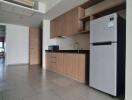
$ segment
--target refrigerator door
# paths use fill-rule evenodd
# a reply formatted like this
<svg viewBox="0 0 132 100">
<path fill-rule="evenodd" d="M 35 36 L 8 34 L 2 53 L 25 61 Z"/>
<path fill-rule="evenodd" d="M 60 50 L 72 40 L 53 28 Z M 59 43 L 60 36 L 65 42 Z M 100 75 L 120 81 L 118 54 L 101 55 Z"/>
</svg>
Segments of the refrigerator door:
<svg viewBox="0 0 132 100">
<path fill-rule="evenodd" d="M 107 43 L 102 45 L 100 44 L 91 44 L 90 53 L 90 87 L 92 87 L 103 92 L 116 96 L 116 92 L 117 84 L 116 86 L 117 74 L 117 55 L 116 57 L 117 53 L 117 43 Z"/>
<path fill-rule="evenodd" d="M 115 12 L 114 14 L 108 15 L 104 17 L 99 18 L 90 22 L 90 33 L 91 31 L 90 36 L 90 43 L 96 42 L 109 41 L 117 41 L 117 15 Z"/>
</svg>

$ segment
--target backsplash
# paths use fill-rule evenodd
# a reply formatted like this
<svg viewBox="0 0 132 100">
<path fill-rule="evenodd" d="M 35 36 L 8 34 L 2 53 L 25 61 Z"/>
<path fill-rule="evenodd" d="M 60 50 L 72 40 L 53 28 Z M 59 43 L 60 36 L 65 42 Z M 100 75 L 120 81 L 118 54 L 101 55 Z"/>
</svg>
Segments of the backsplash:
<svg viewBox="0 0 132 100">
<path fill-rule="evenodd" d="M 74 50 L 78 49 L 85 50 L 89 50 L 90 46 L 89 41 L 90 41 L 90 37 L 89 36 L 91 35 L 87 34 L 77 34 L 79 35 L 69 36 L 71 37 L 60 38 L 56 38 L 57 44 L 58 45 L 60 46 L 60 50 Z"/>
</svg>

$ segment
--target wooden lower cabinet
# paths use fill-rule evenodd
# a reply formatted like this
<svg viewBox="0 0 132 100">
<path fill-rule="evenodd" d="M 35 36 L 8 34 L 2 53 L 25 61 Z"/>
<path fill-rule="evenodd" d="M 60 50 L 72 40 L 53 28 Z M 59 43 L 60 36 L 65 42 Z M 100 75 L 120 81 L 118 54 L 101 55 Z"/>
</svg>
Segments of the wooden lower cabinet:
<svg viewBox="0 0 132 100">
<path fill-rule="evenodd" d="M 46 53 L 46 65 L 47 69 L 52 71 L 56 71 L 57 67 L 57 62 L 56 57 L 57 59 L 56 53 Z"/>
<path fill-rule="evenodd" d="M 74 54 L 70 53 L 46 53 L 46 63 L 47 69 L 55 72 L 66 76 L 79 81 L 81 82 L 85 82 L 85 75 L 86 59 L 85 54 L 76 54 L 72 53 Z"/>
<path fill-rule="evenodd" d="M 63 74 L 64 72 L 63 59 L 63 55 L 64 54 L 60 53 L 55 54 L 57 55 L 57 70 L 55 70 L 59 73 Z"/>
<path fill-rule="evenodd" d="M 64 74 L 70 77 L 73 77 L 73 73 L 74 61 L 74 56 L 75 55 L 66 53 L 62 55 L 65 55 L 62 57 L 64 57 L 63 61 L 64 59 L 63 67 L 64 65 Z"/>
<path fill-rule="evenodd" d="M 78 54 L 73 55 L 75 56 L 74 61 L 74 65 L 73 74 L 74 76 L 73 77 L 77 80 L 79 80 L 78 76 L 79 78 L 79 69 L 78 60 L 79 62 L 78 56 L 79 58 Z"/>
<path fill-rule="evenodd" d="M 82 54 L 78 55 L 77 60 L 78 58 L 78 69 L 77 67 L 78 72 L 77 79 L 81 81 L 84 81 L 85 79 L 85 67 L 86 65 L 85 61 L 86 63 L 85 59 L 86 61 L 85 55 L 80 55 Z"/>
</svg>

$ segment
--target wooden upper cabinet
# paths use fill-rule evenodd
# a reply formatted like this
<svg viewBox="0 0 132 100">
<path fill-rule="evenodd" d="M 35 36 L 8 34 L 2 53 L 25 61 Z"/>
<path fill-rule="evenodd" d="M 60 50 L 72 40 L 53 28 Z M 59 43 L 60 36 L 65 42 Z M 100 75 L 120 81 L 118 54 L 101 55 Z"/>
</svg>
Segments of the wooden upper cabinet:
<svg viewBox="0 0 132 100">
<path fill-rule="evenodd" d="M 85 16 L 85 12 L 83 8 L 79 7 L 76 7 L 62 15 L 52 20 L 51 21 L 51 38 L 62 36 L 68 36 L 79 33 L 81 31 L 83 31 L 83 23 L 84 22 L 80 21 L 80 17 L 81 18 Z"/>
<path fill-rule="evenodd" d="M 52 20 L 50 23 L 50 35 L 51 39 L 53 37 L 55 37 L 55 20 Z M 54 33 L 54 34 L 53 35 L 53 33 Z"/>
</svg>

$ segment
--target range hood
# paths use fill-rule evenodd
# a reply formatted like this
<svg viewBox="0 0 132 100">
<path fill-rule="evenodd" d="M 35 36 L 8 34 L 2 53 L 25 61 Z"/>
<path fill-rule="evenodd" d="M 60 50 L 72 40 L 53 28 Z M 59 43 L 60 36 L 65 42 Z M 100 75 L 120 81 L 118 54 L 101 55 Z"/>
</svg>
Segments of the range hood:
<svg viewBox="0 0 132 100">
<path fill-rule="evenodd" d="M 34 7 L 34 1 L 32 0 L 4 0 L 6 1 L 18 4 L 24 6 L 32 8 Z"/>
</svg>

